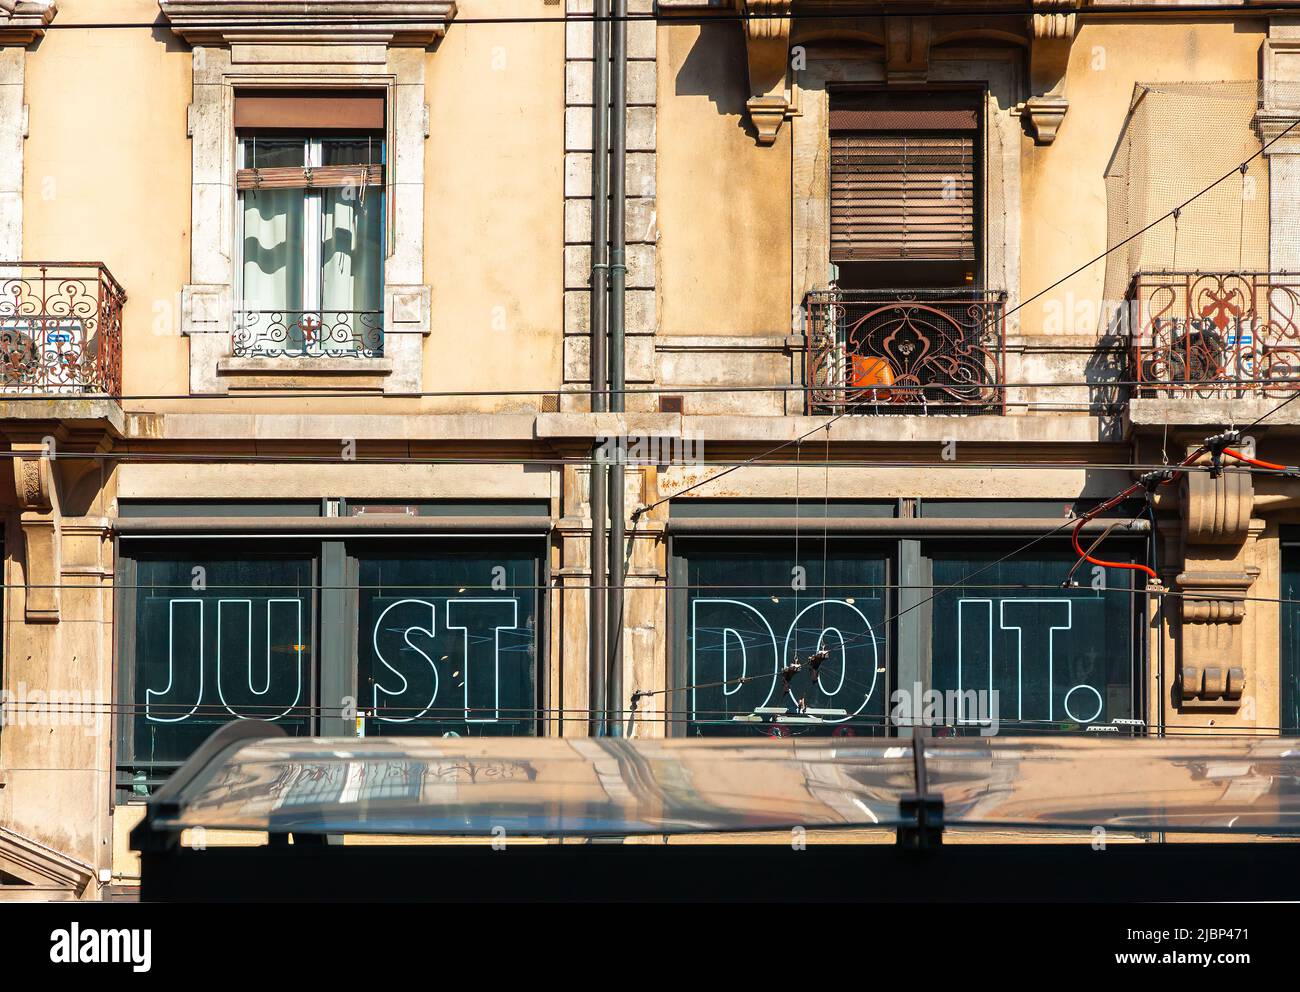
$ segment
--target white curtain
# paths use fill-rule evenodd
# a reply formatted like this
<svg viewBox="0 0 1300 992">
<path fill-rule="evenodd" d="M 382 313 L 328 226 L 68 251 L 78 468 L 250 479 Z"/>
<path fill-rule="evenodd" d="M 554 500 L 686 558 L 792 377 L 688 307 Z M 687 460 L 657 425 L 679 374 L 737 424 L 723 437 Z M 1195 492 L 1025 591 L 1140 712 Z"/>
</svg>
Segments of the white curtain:
<svg viewBox="0 0 1300 992">
<path fill-rule="evenodd" d="M 304 199 L 303 190 L 282 190 L 246 191 L 243 195 L 244 230 L 243 269 L 243 308 L 250 310 L 270 310 L 283 312 L 288 320 L 297 319 L 296 311 L 302 306 L 303 269 Z"/>
<path fill-rule="evenodd" d="M 353 330 L 353 346 L 378 350 L 382 305 L 380 289 L 381 282 L 383 195 L 381 188 L 343 188 L 322 190 L 321 308 L 329 312 L 328 321 L 346 322 Z M 345 344 L 336 338 L 330 345 L 336 348 Z"/>
</svg>

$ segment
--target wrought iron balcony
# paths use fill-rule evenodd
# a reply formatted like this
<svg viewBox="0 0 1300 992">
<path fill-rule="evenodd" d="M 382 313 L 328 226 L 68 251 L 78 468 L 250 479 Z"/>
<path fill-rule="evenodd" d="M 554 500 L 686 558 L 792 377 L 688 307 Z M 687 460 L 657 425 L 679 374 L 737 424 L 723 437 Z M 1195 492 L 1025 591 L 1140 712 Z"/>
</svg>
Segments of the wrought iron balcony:
<svg viewBox="0 0 1300 992">
<path fill-rule="evenodd" d="M 1147 398 L 1183 395 L 1202 397 L 1285 396 L 1300 386 L 1300 275 L 1259 272 L 1140 272 L 1131 281 L 1126 311 L 1132 342 L 1132 377 L 1137 384 L 1134 395 Z"/>
<path fill-rule="evenodd" d="M 383 311 L 295 310 L 269 310 L 241 309 L 234 313 L 233 355 L 242 358 L 379 358 L 384 354 Z"/>
<path fill-rule="evenodd" d="M 962 290 L 821 290 L 807 295 L 807 411 L 811 413 L 838 412 L 914 414 L 1004 413 L 1005 409 L 1004 338 L 1005 293 Z"/>
<path fill-rule="evenodd" d="M 0 264 L 0 392 L 61 396 L 98 395 L 116 397 L 121 395 L 121 357 L 122 311 L 127 295 L 102 262 L 15 262 Z"/>
</svg>

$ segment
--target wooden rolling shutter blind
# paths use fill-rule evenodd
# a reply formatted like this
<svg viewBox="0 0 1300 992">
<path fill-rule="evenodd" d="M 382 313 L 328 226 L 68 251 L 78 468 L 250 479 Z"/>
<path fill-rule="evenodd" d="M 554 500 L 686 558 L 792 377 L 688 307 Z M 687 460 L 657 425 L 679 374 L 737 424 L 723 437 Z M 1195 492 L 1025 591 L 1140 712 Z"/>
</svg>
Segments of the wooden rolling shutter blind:
<svg viewBox="0 0 1300 992">
<path fill-rule="evenodd" d="M 978 117 L 974 109 L 884 109 L 853 105 L 832 108 L 830 124 L 831 224 L 831 261 L 908 260 L 973 260 L 975 256 L 975 160 Z"/>
<path fill-rule="evenodd" d="M 374 187 L 384 185 L 382 165 L 341 165 L 309 168 L 283 167 L 261 169 L 249 168 L 238 170 L 236 178 L 237 188 L 241 190 L 266 190 L 296 188 L 309 188 Z"/>
<path fill-rule="evenodd" d="M 385 183 L 381 152 L 385 123 L 385 95 L 377 90 L 333 91 L 274 90 L 270 91 L 238 91 L 235 97 L 234 120 L 236 129 L 242 131 L 294 131 L 314 133 L 337 131 L 375 132 L 375 163 L 367 165 L 339 165 L 302 168 L 295 167 L 245 168 L 237 171 L 236 186 L 241 190 L 362 186 L 381 186 Z"/>
</svg>

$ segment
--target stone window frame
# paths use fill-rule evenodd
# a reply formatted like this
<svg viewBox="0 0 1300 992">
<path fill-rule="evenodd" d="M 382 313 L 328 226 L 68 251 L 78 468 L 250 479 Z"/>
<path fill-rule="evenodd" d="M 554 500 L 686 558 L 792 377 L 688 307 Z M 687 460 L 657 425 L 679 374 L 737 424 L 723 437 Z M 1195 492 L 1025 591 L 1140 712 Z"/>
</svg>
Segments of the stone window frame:
<svg viewBox="0 0 1300 992">
<path fill-rule="evenodd" d="M 181 299 L 181 333 L 190 339 L 189 382 L 191 394 L 227 394 L 233 388 L 379 388 L 391 395 L 417 395 L 422 388 L 424 339 L 431 333 L 431 288 L 424 280 L 424 141 L 429 137 L 429 111 L 425 99 L 425 60 L 428 46 L 454 14 L 454 6 L 429 0 L 445 19 L 395 44 L 392 28 L 362 23 L 316 24 L 301 40 L 273 21 L 188 25 L 179 8 L 198 5 L 198 0 L 163 0 L 164 16 L 174 7 L 172 30 L 193 44 L 193 93 L 186 127 L 192 141 L 191 272 Z M 232 356 L 237 217 L 234 93 L 238 89 L 381 89 L 385 92 L 388 163 L 386 174 L 387 243 L 383 271 L 384 356 L 379 358 L 239 358 Z M 334 0 L 334 6 L 348 8 L 349 0 Z"/>
<path fill-rule="evenodd" d="M 987 288 L 1006 291 L 1008 312 L 1018 304 L 1020 285 L 1021 207 L 1020 201 L 1022 124 L 1015 110 L 1021 99 L 1024 85 L 1020 50 L 978 52 L 955 50 L 931 53 L 926 84 L 970 84 L 984 87 L 982 139 L 980 262 L 981 281 Z M 883 51 L 809 42 L 806 68 L 791 74 L 792 300 L 799 308 L 809 291 L 826 288 L 830 279 L 829 118 L 829 91 L 833 85 L 886 87 L 887 73 Z M 1008 314 L 1005 333 L 1010 337 L 1019 325 L 1014 314 Z"/>
<path fill-rule="evenodd" d="M 23 254 L 24 171 L 24 144 L 28 134 L 28 111 L 25 88 L 26 62 L 29 47 L 44 36 L 46 28 L 58 14 L 53 0 L 0 0 L 0 261 L 19 261 Z"/>
</svg>

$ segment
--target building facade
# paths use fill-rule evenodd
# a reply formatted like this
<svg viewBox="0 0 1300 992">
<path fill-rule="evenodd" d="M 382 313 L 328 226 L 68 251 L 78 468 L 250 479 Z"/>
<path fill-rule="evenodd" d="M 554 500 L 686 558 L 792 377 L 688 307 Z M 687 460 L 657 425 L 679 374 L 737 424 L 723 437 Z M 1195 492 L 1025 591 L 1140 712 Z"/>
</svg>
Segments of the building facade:
<svg viewBox="0 0 1300 992">
<path fill-rule="evenodd" d="M 0 0 L 0 420 L 5 592 L 0 743 L 0 895 L 100 899 L 134 874 L 126 838 L 150 792 L 216 727 L 232 719 L 275 720 L 289 735 L 589 735 L 602 708 L 612 733 L 900 735 L 899 690 L 990 694 L 1002 732 L 1277 733 L 1296 729 L 1300 483 L 1280 471 L 1249 471 L 1223 448 L 1284 466 L 1300 461 L 1300 405 L 1287 406 L 1300 362 L 1300 16 L 1283 3 L 1150 11 L 1119 0 L 1037 3 L 1018 14 L 975 0 L 914 5 L 900 15 L 829 0 L 629 0 L 626 37 L 625 267 L 591 233 L 600 220 L 601 75 L 594 0 L 315 0 L 312 15 L 271 0 Z M 624 280 L 621 366 L 602 388 L 606 277 Z M 592 473 L 623 480 L 613 522 Z M 624 538 L 608 556 L 598 535 L 621 517 Z M 957 716 L 952 732 L 971 732 L 989 718 Z"/>
</svg>

